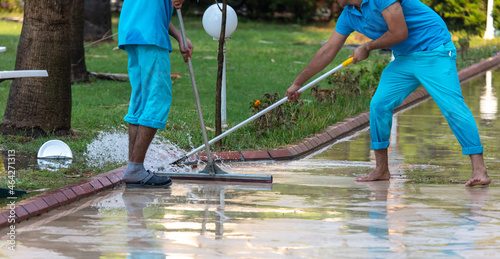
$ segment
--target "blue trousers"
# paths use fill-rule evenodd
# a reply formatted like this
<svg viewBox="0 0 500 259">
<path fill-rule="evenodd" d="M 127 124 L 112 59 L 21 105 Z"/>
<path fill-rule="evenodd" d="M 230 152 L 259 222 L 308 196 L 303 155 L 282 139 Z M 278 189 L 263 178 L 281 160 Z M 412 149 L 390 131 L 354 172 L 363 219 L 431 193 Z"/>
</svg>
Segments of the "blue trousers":
<svg viewBox="0 0 500 259">
<path fill-rule="evenodd" d="M 129 58 L 128 63 L 129 80 L 132 88 L 128 113 L 123 120 L 132 124 L 161 129 L 165 128 L 172 100 L 172 91 L 170 71 L 170 57 L 169 50 L 159 47 L 151 45 L 125 45 L 124 47 L 127 52 Z"/>
<path fill-rule="evenodd" d="M 402 103 L 404 99 L 421 85 L 425 88 L 438 106 L 443 114 L 462 147 L 463 155 L 479 154 L 483 153 L 483 149 L 474 117 L 464 101 L 456 68 L 456 49 L 451 41 L 433 50 L 407 54 L 401 54 L 395 53 L 395 58 L 383 71 L 378 87 L 370 105 L 370 118 L 371 148 L 375 150 L 388 148 L 394 109 Z"/>
</svg>

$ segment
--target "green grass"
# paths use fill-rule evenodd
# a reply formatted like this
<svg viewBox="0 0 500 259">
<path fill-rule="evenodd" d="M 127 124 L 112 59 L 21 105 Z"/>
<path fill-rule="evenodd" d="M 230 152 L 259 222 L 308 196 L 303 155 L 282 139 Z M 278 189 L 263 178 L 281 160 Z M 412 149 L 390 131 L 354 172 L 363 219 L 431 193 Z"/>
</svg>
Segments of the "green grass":
<svg viewBox="0 0 500 259">
<path fill-rule="evenodd" d="M 335 25 L 309 26 L 286 25 L 251 22 L 241 22 L 227 45 L 227 117 L 230 128 L 253 115 L 250 107 L 254 100 L 262 98 L 265 93 L 279 93 L 281 97 L 294 79 L 321 46 L 321 42 L 329 38 Z M 129 83 L 100 80 L 85 84 L 79 83 L 72 86 L 73 105 L 72 114 L 72 128 L 76 134 L 61 139 L 70 145 L 76 160 L 71 169 L 83 172 L 95 170 L 95 174 L 108 170 L 116 165 L 98 169 L 87 168 L 83 156 L 87 146 L 101 131 L 126 130 L 126 124 L 123 120 L 130 93 Z M 257 150 L 284 147 L 319 131 L 330 125 L 368 109 L 371 94 L 366 92 L 356 98 L 338 96 L 334 105 L 319 104 L 307 90 L 302 96 L 304 103 L 296 119 L 286 126 L 262 131 L 250 124 L 224 138 L 223 150 Z M 187 65 L 183 62 L 174 39 L 171 60 L 171 73 L 186 73 L 181 78 L 173 80 L 173 101 L 166 129 L 157 133 L 187 151 L 203 143 Z M 201 18 L 184 17 L 187 35 L 195 46 L 193 65 L 206 127 L 215 128 L 215 96 L 217 65 L 216 59 L 218 43 L 205 33 L 201 24 Z M 86 63 L 89 71 L 107 73 L 127 73 L 127 53 L 121 50 L 115 50 L 116 42 L 86 45 Z M 16 50 L 22 24 L 0 21 L 0 45 L 7 47 L 7 52 L 0 53 L 0 70 L 14 70 Z M 0 136 L 0 149 L 16 151 L 27 156 L 34 156 L 41 145 L 52 137 L 34 139 L 15 136 Z M 44 188 L 47 184 L 53 188 L 80 178 L 57 177 L 45 171 L 26 170 L 29 181 L 20 180 L 18 187 L 30 190 Z M 500 46 L 500 40 L 486 41 L 472 37 L 470 50 L 465 60 L 458 59 L 459 70 L 490 55 Z M 370 69 L 391 57 L 374 51 L 369 59 L 357 65 L 351 65 L 349 69 L 358 70 L 362 65 Z M 10 81 L 0 83 L 0 118 L 2 118 L 8 96 Z M 351 51 L 344 48 L 324 72 L 336 66 L 346 59 Z M 347 43 L 358 43 L 354 36 L 349 38 Z M 321 88 L 333 88 L 324 81 Z M 209 139 L 215 137 L 213 131 L 208 131 Z M 117 32 L 115 16 L 113 32 Z M 51 183 L 54 178 L 59 183 Z"/>
</svg>

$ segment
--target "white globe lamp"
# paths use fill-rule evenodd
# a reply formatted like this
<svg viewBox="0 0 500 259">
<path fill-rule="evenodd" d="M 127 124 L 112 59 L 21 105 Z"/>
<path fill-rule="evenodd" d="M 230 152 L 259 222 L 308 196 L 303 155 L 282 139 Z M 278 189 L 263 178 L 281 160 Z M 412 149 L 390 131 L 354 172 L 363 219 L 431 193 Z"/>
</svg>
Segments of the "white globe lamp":
<svg viewBox="0 0 500 259">
<path fill-rule="evenodd" d="M 221 32 L 222 22 L 222 15 L 223 3 L 214 4 L 207 8 L 203 15 L 202 22 L 204 28 L 207 33 L 212 36 L 214 40 L 219 40 Z M 225 58 L 226 48 L 225 41 L 224 41 L 223 46 L 223 69 L 222 78 L 221 101 L 221 124 L 222 128 L 227 128 L 226 96 L 226 62 Z M 228 40 L 229 40 L 231 35 L 235 30 L 237 26 L 237 17 L 236 13 L 233 8 L 226 4 L 226 19 L 225 38 L 224 40 Z"/>
<path fill-rule="evenodd" d="M 223 4 L 219 2 L 218 6 L 214 4 L 207 8 L 208 9 L 204 12 L 202 20 L 203 26 L 206 32 L 215 39 L 219 39 L 221 31 L 222 17 L 222 12 Z M 237 17 L 236 13 L 233 8 L 227 5 L 225 38 L 228 38 L 235 30 L 237 26 Z"/>
</svg>

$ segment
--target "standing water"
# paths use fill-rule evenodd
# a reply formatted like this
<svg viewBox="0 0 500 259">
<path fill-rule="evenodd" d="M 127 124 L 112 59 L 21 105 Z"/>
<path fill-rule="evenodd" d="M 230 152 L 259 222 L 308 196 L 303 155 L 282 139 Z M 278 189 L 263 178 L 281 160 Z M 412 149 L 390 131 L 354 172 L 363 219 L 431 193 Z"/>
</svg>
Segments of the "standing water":
<svg viewBox="0 0 500 259">
<path fill-rule="evenodd" d="M 252 184 L 232 185 L 212 183 L 176 181 L 169 189 L 155 190 L 127 189 L 122 186 L 96 195 L 21 223 L 16 228 L 16 253 L 6 250 L 6 238 L 0 239 L 0 257 L 17 258 L 189 258 L 466 258 L 500 258 L 500 190 L 498 186 L 498 169 L 500 165 L 500 138 L 497 95 L 500 91 L 500 72 L 496 70 L 486 77 L 477 78 L 463 85 L 463 93 L 466 101 L 476 118 L 485 150 L 485 161 L 493 181 L 490 187 L 465 188 L 462 183 L 469 179 L 472 171 L 468 157 L 461 155 L 461 148 L 434 102 L 430 100 L 395 116 L 390 148 L 391 170 L 394 178 L 389 181 L 357 183 L 353 179 L 370 171 L 374 166 L 373 155 L 369 148 L 369 132 L 365 131 L 307 158 L 295 161 L 240 163 L 230 164 L 234 173 L 274 175 L 274 184 Z"/>
</svg>

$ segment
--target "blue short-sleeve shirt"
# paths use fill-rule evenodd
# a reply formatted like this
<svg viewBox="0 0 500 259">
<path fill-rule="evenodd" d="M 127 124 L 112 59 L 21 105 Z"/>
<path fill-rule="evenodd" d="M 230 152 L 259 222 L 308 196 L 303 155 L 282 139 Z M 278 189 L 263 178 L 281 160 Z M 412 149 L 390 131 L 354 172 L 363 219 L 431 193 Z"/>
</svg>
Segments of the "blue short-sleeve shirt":
<svg viewBox="0 0 500 259">
<path fill-rule="evenodd" d="M 346 36 L 355 31 L 359 32 L 373 40 L 377 39 L 388 31 L 388 27 L 382 15 L 382 11 L 397 1 L 401 3 L 408 30 L 408 39 L 388 48 L 402 54 L 404 54 L 435 49 L 439 46 L 450 41 L 451 36 L 443 19 L 433 10 L 418 0 L 362 0 L 361 8 L 361 12 L 356 9 L 353 5 L 346 6 L 343 11 L 337 22 L 335 30 L 339 33 Z"/>
<path fill-rule="evenodd" d="M 171 0 L 125 0 L 122 8 L 119 21 L 118 32 L 119 41 L 118 46 L 123 49 L 123 45 L 153 45 L 167 49 L 172 52 L 170 37 L 168 30 L 173 11 L 172 3 Z"/>
</svg>

